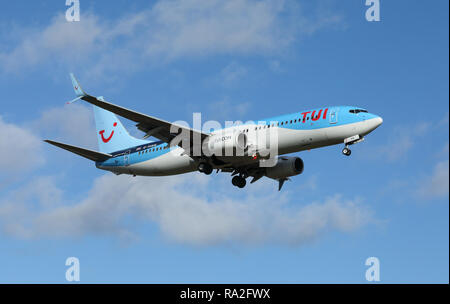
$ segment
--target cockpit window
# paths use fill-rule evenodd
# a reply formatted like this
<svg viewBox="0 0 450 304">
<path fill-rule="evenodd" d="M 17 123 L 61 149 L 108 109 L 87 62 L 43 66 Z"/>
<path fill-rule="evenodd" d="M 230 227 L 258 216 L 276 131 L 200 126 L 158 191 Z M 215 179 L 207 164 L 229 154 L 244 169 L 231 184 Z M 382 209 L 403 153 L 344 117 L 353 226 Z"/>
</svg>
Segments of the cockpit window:
<svg viewBox="0 0 450 304">
<path fill-rule="evenodd" d="M 356 114 L 361 112 L 366 113 L 368 113 L 368 111 L 363 109 L 352 109 L 348 111 L 351 113 Z"/>
</svg>

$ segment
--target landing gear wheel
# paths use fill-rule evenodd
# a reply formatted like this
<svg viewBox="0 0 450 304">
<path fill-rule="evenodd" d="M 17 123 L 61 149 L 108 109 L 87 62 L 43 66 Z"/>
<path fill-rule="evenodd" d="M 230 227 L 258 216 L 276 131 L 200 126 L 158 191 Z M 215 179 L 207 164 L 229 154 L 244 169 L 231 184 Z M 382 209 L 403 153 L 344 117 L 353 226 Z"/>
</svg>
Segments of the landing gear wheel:
<svg viewBox="0 0 450 304">
<path fill-rule="evenodd" d="M 246 180 L 243 178 L 241 178 L 240 183 L 238 185 L 239 188 L 244 188 L 246 185 Z"/>
<path fill-rule="evenodd" d="M 350 156 L 351 154 L 351 150 L 349 148 L 345 147 L 342 151 L 343 154 L 347 156 Z"/>
<path fill-rule="evenodd" d="M 237 187 L 242 188 L 244 188 L 246 184 L 246 180 L 242 177 L 238 176 L 234 176 L 232 179 L 232 184 Z"/>
<path fill-rule="evenodd" d="M 213 170 L 212 166 L 206 163 L 203 162 L 198 165 L 198 171 L 203 173 L 207 175 L 209 175 L 211 174 Z"/>
</svg>

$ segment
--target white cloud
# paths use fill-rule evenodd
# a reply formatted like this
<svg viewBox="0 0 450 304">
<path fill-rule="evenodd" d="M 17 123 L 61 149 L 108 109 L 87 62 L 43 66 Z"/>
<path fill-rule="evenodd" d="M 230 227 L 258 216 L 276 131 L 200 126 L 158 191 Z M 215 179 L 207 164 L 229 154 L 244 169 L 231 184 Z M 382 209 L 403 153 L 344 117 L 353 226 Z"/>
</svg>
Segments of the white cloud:
<svg viewBox="0 0 450 304">
<path fill-rule="evenodd" d="M 419 122 L 415 124 L 401 125 L 394 126 L 384 140 L 384 144 L 377 147 L 378 148 L 369 147 L 365 154 L 374 157 L 381 157 L 388 161 L 396 161 L 406 159 L 408 152 L 423 140 L 425 136 L 430 134 L 432 132 L 438 134 L 446 128 L 448 134 L 448 112 L 446 112 L 443 118 L 435 122 Z M 448 154 L 448 141 L 443 149 L 444 154 Z M 442 154 L 442 150 L 437 153 Z"/>
<path fill-rule="evenodd" d="M 409 152 L 422 136 L 424 136 L 432 127 L 431 123 L 423 122 L 417 124 L 413 126 L 398 126 L 394 128 L 387 140 L 385 144 L 376 149 L 371 149 L 371 152 L 368 152 L 373 156 L 382 157 L 389 161 L 396 161 L 402 158 Z"/>
<path fill-rule="evenodd" d="M 119 20 L 107 21 L 91 13 L 83 13 L 81 22 L 66 22 L 63 15 L 56 16 L 47 27 L 34 30 L 22 30 L 15 33 L 18 42 L 0 50 L 0 65 L 4 72 L 13 72 L 50 62 L 55 66 L 62 65 L 72 68 L 82 68 L 91 79 L 110 71 L 130 71 L 140 68 L 144 65 L 158 64 L 188 57 L 192 58 L 213 55 L 250 55 L 281 54 L 303 35 L 310 34 L 324 27 L 340 23 L 339 17 L 319 14 L 312 18 L 305 16 L 295 1 L 253 0 L 208 1 L 192 0 L 159 0 L 151 8 L 132 14 L 123 14 Z"/>
<path fill-rule="evenodd" d="M 223 185 L 206 177 L 195 174 L 162 178 L 134 178 L 127 176 L 115 176 L 108 174 L 97 179 L 87 197 L 80 202 L 61 201 L 56 203 L 54 208 L 46 208 L 37 213 L 33 213 L 35 202 L 31 200 L 26 203 L 30 193 L 39 198 L 41 203 L 49 200 L 49 196 L 44 194 L 51 190 L 53 201 L 61 199 L 60 192 L 46 179 L 40 181 L 40 187 L 30 190 L 19 199 L 16 194 L 0 201 L 0 218 L 3 232 L 11 236 L 28 238 L 49 237 L 80 237 L 90 235 L 111 235 L 123 238 L 133 237 L 133 229 L 138 221 L 142 222 L 151 221 L 158 224 L 161 232 L 168 240 L 186 244 L 203 246 L 236 243 L 244 245 L 255 245 L 265 243 L 278 243 L 288 245 L 301 245 L 315 240 L 322 234 L 329 230 L 348 232 L 356 230 L 371 220 L 370 212 L 356 200 L 347 200 L 339 196 L 330 197 L 321 202 L 315 202 L 305 206 L 294 206 L 286 203 L 285 195 L 278 193 L 273 184 L 269 191 L 264 187 L 249 188 L 235 197 L 230 193 L 231 185 Z M 208 192 L 214 182 L 214 193 Z"/>
<path fill-rule="evenodd" d="M 24 180 L 29 177 L 23 174 L 33 170 L 45 163 L 43 139 L 48 138 L 62 141 L 70 144 L 82 146 L 87 148 L 96 149 L 96 135 L 91 107 L 82 106 L 82 105 L 73 104 L 67 106 L 50 109 L 42 112 L 40 117 L 35 120 L 23 125 L 18 125 L 6 122 L 0 115 L 0 167 L 2 168 L 0 174 L 0 188 L 10 184 L 18 179 Z"/>
<path fill-rule="evenodd" d="M 277 73 L 279 73 L 283 71 L 283 70 L 279 61 L 277 60 L 270 60 L 268 63 L 269 69 L 274 72 Z"/>
<path fill-rule="evenodd" d="M 313 191 L 318 189 L 318 175 L 316 174 L 312 175 L 311 175 L 303 181 L 302 182 L 300 186 L 299 185 L 298 190 L 303 191 Z"/>
<path fill-rule="evenodd" d="M 418 191 L 420 195 L 426 198 L 445 197 L 449 195 L 449 160 L 447 160 L 438 162 L 434 168 L 433 172 L 427 179 L 423 181 Z"/>
<path fill-rule="evenodd" d="M 78 63 L 86 56 L 95 51 L 95 45 L 102 49 L 106 43 L 104 35 L 106 30 L 99 22 L 98 18 L 92 15 L 87 15 L 82 22 L 74 22 L 70 23 L 66 21 L 63 14 L 54 18 L 50 24 L 44 29 L 38 29 L 31 31 L 17 32 L 19 43 L 10 49 L 0 53 L 0 64 L 5 72 L 12 72 L 18 69 L 45 63 L 52 61 L 56 63 L 66 62 Z"/>
<path fill-rule="evenodd" d="M 97 139 L 92 107 L 79 104 L 64 105 L 66 106 L 57 107 L 46 110 L 41 113 L 40 117 L 31 123 L 31 126 L 47 139 L 58 140 L 69 144 L 76 145 L 95 150 L 97 147 Z"/>
<path fill-rule="evenodd" d="M 160 1 L 155 5 L 150 14 L 157 31 L 151 33 L 147 49 L 149 54 L 164 54 L 169 58 L 174 58 L 186 55 L 205 55 L 213 53 L 223 54 L 234 53 L 251 53 L 270 52 L 289 45 L 294 39 L 295 32 L 288 28 L 282 13 L 289 14 L 288 8 L 295 8 L 284 1 L 251 1 L 243 0 L 221 1 L 215 0 L 206 2 L 198 0 L 190 1 Z"/>
<path fill-rule="evenodd" d="M 44 160 L 41 149 L 42 145 L 41 141 L 32 131 L 17 125 L 5 122 L 0 115 L 0 165 L 2 173 L 0 173 L 0 178 L 7 175 L 14 175 L 31 169 L 39 165 L 43 164 Z"/>
<path fill-rule="evenodd" d="M 243 66 L 235 62 L 232 62 L 229 64 L 224 68 L 221 70 L 219 80 L 222 85 L 226 86 L 230 86 L 234 85 L 243 77 L 247 74 L 247 69 Z"/>
<path fill-rule="evenodd" d="M 441 126 L 445 126 L 447 129 L 448 131 L 449 123 L 449 112 L 447 111 L 444 116 L 439 122 L 440 127 Z"/>
<path fill-rule="evenodd" d="M 251 103 L 246 101 L 238 102 L 234 102 L 230 101 L 230 99 L 225 97 L 226 98 L 210 103 L 208 107 L 208 111 L 209 113 L 208 118 L 214 119 L 219 121 L 223 120 L 224 121 L 235 121 L 239 119 L 243 119 L 245 115 L 251 107 Z M 220 111 L 217 110 L 220 109 Z"/>
</svg>

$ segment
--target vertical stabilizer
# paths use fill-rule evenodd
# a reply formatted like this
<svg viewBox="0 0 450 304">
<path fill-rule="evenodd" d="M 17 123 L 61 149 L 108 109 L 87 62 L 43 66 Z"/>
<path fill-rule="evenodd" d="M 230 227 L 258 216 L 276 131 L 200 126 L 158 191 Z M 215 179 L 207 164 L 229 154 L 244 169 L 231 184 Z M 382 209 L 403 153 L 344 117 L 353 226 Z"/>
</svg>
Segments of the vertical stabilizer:
<svg viewBox="0 0 450 304">
<path fill-rule="evenodd" d="M 108 153 L 117 151 L 148 143 L 149 141 L 138 139 L 130 135 L 128 132 L 114 113 L 107 111 L 96 106 L 93 107 L 98 140 L 99 151 L 103 153 Z M 99 100 L 103 100 L 103 97 L 98 97 Z"/>
</svg>

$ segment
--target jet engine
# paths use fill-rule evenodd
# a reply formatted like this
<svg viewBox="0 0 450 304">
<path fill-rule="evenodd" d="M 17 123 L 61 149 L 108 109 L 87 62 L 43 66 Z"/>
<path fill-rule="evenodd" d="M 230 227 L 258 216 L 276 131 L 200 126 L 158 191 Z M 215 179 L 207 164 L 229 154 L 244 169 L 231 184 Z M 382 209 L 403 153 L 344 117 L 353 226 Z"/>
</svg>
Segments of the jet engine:
<svg viewBox="0 0 450 304">
<path fill-rule="evenodd" d="M 266 168 L 266 176 L 273 179 L 277 179 L 284 178 L 301 174 L 304 169 L 304 164 L 302 159 L 298 157 L 286 157 L 282 156 L 284 157 L 279 157 L 275 166 Z"/>
</svg>

